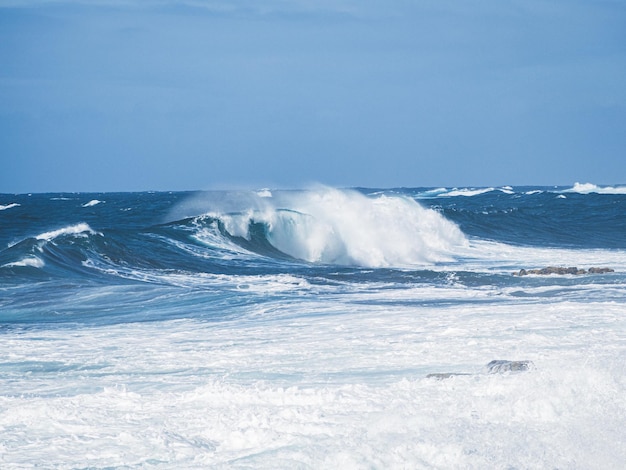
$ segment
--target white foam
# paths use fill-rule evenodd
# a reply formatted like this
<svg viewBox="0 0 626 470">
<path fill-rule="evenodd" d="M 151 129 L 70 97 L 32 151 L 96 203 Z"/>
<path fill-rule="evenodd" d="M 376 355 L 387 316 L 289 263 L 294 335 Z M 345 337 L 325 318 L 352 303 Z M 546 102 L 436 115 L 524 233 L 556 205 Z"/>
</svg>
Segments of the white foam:
<svg viewBox="0 0 626 470">
<path fill-rule="evenodd" d="M 446 191 L 445 188 L 437 189 L 435 194 L 440 197 L 471 197 L 480 195 L 495 191 L 501 192 L 505 194 L 514 194 L 515 192 L 511 186 L 505 186 L 498 188 L 493 187 L 479 188 L 455 188 L 449 191 Z"/>
<path fill-rule="evenodd" d="M 411 306 L 359 304 L 329 296 L 308 303 L 306 298 L 279 303 L 245 305 L 256 321 L 243 318 L 218 322 L 176 321 L 74 329 L 8 331 L 3 333 L 4 370 L 0 377 L 0 439 L 5 468 L 54 467 L 277 468 L 620 468 L 626 457 L 623 440 L 626 423 L 626 352 L 623 346 L 626 321 L 622 306 L 610 303 L 496 304 L 431 308 Z M 486 374 L 483 366 L 493 359 L 532 360 L 537 368 L 524 373 Z M 457 372 L 470 374 L 443 380 L 425 378 L 432 372 Z M 299 311 L 297 318 L 274 316 L 282 311 Z"/>
<path fill-rule="evenodd" d="M 41 240 L 50 241 L 58 237 L 63 235 L 86 236 L 89 234 L 97 234 L 98 232 L 93 231 L 88 224 L 84 223 L 81 223 L 69 226 L 56 230 L 48 232 L 42 233 L 36 236 L 36 240 Z"/>
<path fill-rule="evenodd" d="M 99 201 L 101 200 L 94 199 L 82 205 L 81 207 L 91 207 L 102 203 L 105 201 Z"/>
<path fill-rule="evenodd" d="M 456 247 L 465 245 L 467 241 L 459 228 L 436 211 L 424 208 L 412 199 L 396 196 L 367 197 L 355 191 L 326 188 L 320 188 L 312 191 L 276 194 L 263 205 L 235 213 L 212 211 L 209 216 L 219 218 L 231 235 L 250 239 L 249 222 L 264 223 L 268 228 L 268 239 L 275 248 L 298 259 L 314 262 L 375 267 L 424 265 L 452 259 Z"/>
<path fill-rule="evenodd" d="M 27 267 L 42 268 L 45 266 L 45 262 L 39 258 L 35 256 L 30 256 L 18 261 L 2 265 L 2 267 Z"/>
<path fill-rule="evenodd" d="M 421 199 L 426 199 L 438 197 L 444 193 L 448 193 L 448 189 L 444 187 L 439 187 L 441 188 L 430 189 L 419 193 L 415 195 L 416 198 Z M 379 194 L 383 194 L 386 192 L 382 191 L 381 191 L 377 193 Z"/>
<path fill-rule="evenodd" d="M 16 203 L 9 203 L 11 204 L 4 205 L 0 205 L 0 211 L 6 210 L 12 208 L 20 206 L 20 204 Z"/>
<path fill-rule="evenodd" d="M 626 250 L 606 249 L 572 249 L 519 246 L 483 240 L 472 239 L 467 247 L 459 248 L 457 252 L 459 259 L 458 265 L 464 269 L 479 271 L 492 268 L 501 269 L 539 268 L 549 266 L 576 266 L 582 268 L 587 268 L 595 266 L 605 266 L 621 271 L 626 271 Z M 454 265 L 443 265 L 441 269 L 450 269 Z"/>
<path fill-rule="evenodd" d="M 458 189 L 456 188 L 446 193 L 443 193 L 439 196 L 444 197 L 455 197 L 459 196 L 470 197 L 479 195 L 487 193 L 496 190 L 492 187 L 487 188 L 471 189 L 466 188 L 462 189 Z"/>
<path fill-rule="evenodd" d="M 216 221 L 211 222 L 209 226 L 205 225 L 206 221 L 206 217 L 200 217 L 195 220 L 197 228 L 191 238 L 213 249 L 209 251 L 198 251 L 195 247 L 173 241 L 169 241 L 174 244 L 179 248 L 198 256 L 210 258 L 218 257 L 221 259 L 235 259 L 250 260 L 258 255 L 243 248 L 222 235 L 219 231 Z"/>
<path fill-rule="evenodd" d="M 603 194 L 626 194 L 626 186 L 620 186 L 616 187 L 608 186 L 601 187 L 594 184 L 588 183 L 580 183 L 576 182 L 573 187 L 564 192 L 570 192 L 582 194 L 588 194 L 592 193 Z"/>
</svg>

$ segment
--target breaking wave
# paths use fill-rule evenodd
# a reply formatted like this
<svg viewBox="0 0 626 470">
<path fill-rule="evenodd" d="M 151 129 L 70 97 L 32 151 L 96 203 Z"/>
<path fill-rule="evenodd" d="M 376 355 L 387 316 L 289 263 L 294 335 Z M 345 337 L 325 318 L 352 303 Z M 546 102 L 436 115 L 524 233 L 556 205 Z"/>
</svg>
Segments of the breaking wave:
<svg viewBox="0 0 626 470">
<path fill-rule="evenodd" d="M 315 263 L 377 267 L 421 265 L 453 260 L 456 248 L 467 245 L 467 240 L 459 228 L 433 209 L 426 209 L 412 199 L 398 196 L 388 196 L 368 197 L 355 191 L 323 188 L 314 191 L 278 193 L 269 198 L 265 193 L 262 198 L 252 193 L 240 200 L 241 206 L 234 209 L 231 197 L 227 206 L 220 208 L 218 203 L 210 198 L 204 202 L 213 208 L 202 216 L 210 221 L 216 221 L 226 236 L 242 243 L 264 241 L 279 252 L 299 260 Z"/>
<path fill-rule="evenodd" d="M 84 223 L 81 223 L 69 226 L 59 229 L 47 232 L 42 233 L 34 237 L 38 240 L 50 241 L 60 236 L 67 235 L 82 236 L 86 236 L 89 234 L 93 234 L 97 233 L 90 228 L 88 224 Z"/>
<path fill-rule="evenodd" d="M 598 194 L 626 194 L 626 186 L 619 186 L 615 187 L 609 186 L 600 186 L 590 183 L 580 183 L 576 182 L 573 187 L 565 191 L 566 192 L 585 194 L 595 193 Z"/>
</svg>

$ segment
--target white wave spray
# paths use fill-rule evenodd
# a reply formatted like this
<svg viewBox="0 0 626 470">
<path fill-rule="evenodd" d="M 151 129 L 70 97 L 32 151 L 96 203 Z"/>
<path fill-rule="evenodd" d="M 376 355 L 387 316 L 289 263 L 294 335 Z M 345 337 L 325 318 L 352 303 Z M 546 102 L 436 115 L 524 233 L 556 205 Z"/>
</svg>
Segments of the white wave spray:
<svg viewBox="0 0 626 470">
<path fill-rule="evenodd" d="M 250 223 L 263 223 L 267 228 L 267 238 L 275 248 L 295 258 L 310 262 L 373 267 L 424 265 L 452 260 L 454 251 L 459 247 L 467 245 L 467 240 L 459 228 L 436 211 L 424 208 L 411 198 L 390 196 L 367 197 L 355 191 L 322 187 L 315 190 L 300 192 L 277 192 L 270 197 L 261 198 L 252 193 L 244 199 L 246 205 L 233 211 L 231 200 L 228 207 L 214 207 L 207 215 L 220 219 L 230 235 L 251 239 Z"/>
<path fill-rule="evenodd" d="M 36 237 L 37 240 L 41 240 L 50 241 L 60 236 L 66 235 L 81 236 L 87 236 L 87 234 L 97 234 L 89 226 L 88 224 L 84 223 L 79 223 L 74 225 L 68 226 L 60 229 L 39 234 Z"/>
<path fill-rule="evenodd" d="M 576 182 L 573 187 L 565 191 L 566 192 L 585 194 L 595 193 L 600 194 L 626 194 L 626 186 L 619 186 L 615 187 L 609 186 L 602 187 L 591 183 L 582 183 Z"/>
</svg>

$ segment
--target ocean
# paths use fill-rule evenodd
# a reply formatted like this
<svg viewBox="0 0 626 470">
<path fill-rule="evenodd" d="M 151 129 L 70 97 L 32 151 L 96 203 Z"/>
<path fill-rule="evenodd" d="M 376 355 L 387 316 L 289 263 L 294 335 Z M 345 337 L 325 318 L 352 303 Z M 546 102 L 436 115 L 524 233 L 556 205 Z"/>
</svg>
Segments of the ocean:
<svg viewBox="0 0 626 470">
<path fill-rule="evenodd" d="M 626 457 L 626 187 L 577 184 L 565 187 L 542 187 L 338 189 L 319 186 L 304 190 L 102 193 L 0 194 L 0 469 L 274 468 L 410 469 L 619 469 Z M 546 267 L 578 269 L 548 273 Z"/>
</svg>

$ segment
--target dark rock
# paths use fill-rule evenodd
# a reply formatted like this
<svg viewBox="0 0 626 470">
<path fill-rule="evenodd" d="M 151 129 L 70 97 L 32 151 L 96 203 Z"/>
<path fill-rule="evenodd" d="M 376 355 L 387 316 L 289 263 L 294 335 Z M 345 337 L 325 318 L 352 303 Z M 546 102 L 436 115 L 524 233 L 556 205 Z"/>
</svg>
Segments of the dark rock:
<svg viewBox="0 0 626 470">
<path fill-rule="evenodd" d="M 521 372 L 531 370 L 535 368 L 534 363 L 528 360 L 515 361 L 503 360 L 494 360 L 486 365 L 486 373 L 491 374 L 510 372 Z M 473 374 L 467 373 L 448 372 L 450 373 L 432 373 L 427 375 L 426 378 L 437 380 L 443 380 L 458 376 L 467 376 Z"/>
<path fill-rule="evenodd" d="M 523 276 L 532 274 L 537 275 L 552 275 L 550 274 L 565 275 L 569 274 L 573 275 L 596 274 L 614 272 L 613 269 L 605 267 L 593 267 L 588 270 L 582 269 L 575 267 L 558 267 L 551 266 L 539 269 L 522 269 L 518 272 L 512 274 L 518 276 Z"/>
<path fill-rule="evenodd" d="M 458 376 L 471 375 L 467 373 L 431 373 L 426 376 L 426 378 L 430 378 L 438 380 L 442 380 L 450 378 L 456 376 Z"/>
<path fill-rule="evenodd" d="M 519 372 L 534 369 L 534 365 L 532 361 L 525 360 L 519 361 L 498 360 L 494 360 L 487 364 L 486 368 L 488 373 L 492 374 L 496 373 L 509 372 Z"/>
<path fill-rule="evenodd" d="M 592 267 L 590 268 L 589 268 L 588 272 L 592 274 L 597 274 L 610 273 L 614 272 L 614 269 L 605 267 L 602 268 L 598 267 Z"/>
</svg>

